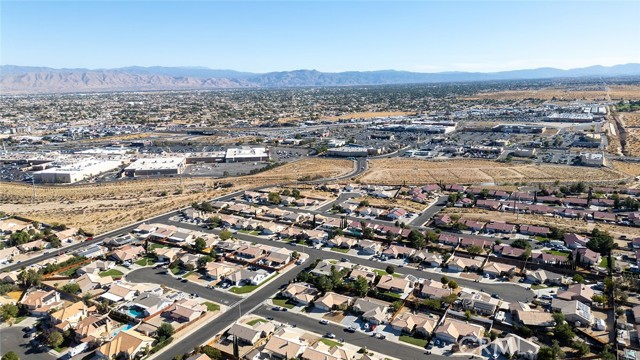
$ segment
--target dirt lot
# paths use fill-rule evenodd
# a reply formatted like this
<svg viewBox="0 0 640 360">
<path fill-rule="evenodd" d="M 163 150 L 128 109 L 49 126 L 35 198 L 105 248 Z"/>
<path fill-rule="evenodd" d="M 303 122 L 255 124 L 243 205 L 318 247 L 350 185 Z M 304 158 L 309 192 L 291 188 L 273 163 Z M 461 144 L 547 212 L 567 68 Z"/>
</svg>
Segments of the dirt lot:
<svg viewBox="0 0 640 360">
<path fill-rule="evenodd" d="M 408 184 L 424 184 L 441 182 L 467 184 L 471 183 L 550 182 L 557 180 L 566 182 L 577 181 L 596 181 L 626 179 L 626 175 L 611 169 L 601 168 L 578 167 L 558 165 L 533 165 L 501 163 L 485 160 L 465 160 L 431 161 L 412 159 L 401 159 L 394 158 L 371 160 L 369 168 L 359 179 L 362 183 L 393 184 L 398 184 L 404 181 Z"/>
<path fill-rule="evenodd" d="M 627 128 L 626 142 L 625 151 L 626 155 L 631 156 L 640 156 L 640 128 Z"/>
<path fill-rule="evenodd" d="M 560 101 L 565 100 L 606 100 L 606 92 L 603 90 L 577 90 L 566 88 L 544 88 L 546 89 L 532 90 L 513 90 L 505 91 L 480 93 L 464 99 L 470 100 L 487 99 L 504 100 L 520 100 L 533 98 L 547 100 L 555 99 Z"/>
<path fill-rule="evenodd" d="M 634 162 L 627 162 L 617 161 L 613 160 L 612 163 L 613 168 L 618 171 L 634 176 L 640 176 L 640 163 Z"/>
<path fill-rule="evenodd" d="M 627 127 L 640 127 L 640 112 L 627 112 L 623 113 L 619 113 L 617 114 L 618 116 L 623 122 Z"/>
<path fill-rule="evenodd" d="M 370 197 L 360 197 L 351 199 L 352 203 L 353 202 L 367 201 L 370 206 L 387 209 L 398 207 L 401 207 L 407 210 L 414 212 L 420 212 L 424 210 L 429 204 L 421 204 L 405 199 L 385 199 Z"/>
<path fill-rule="evenodd" d="M 622 99 L 629 100 L 636 99 L 634 100 L 640 99 L 640 85 L 610 85 L 609 88 L 609 92 L 612 100 L 618 100 Z"/>
<path fill-rule="evenodd" d="M 23 216 L 37 221 L 63 223 L 70 227 L 79 227 L 99 233 L 118 228 L 130 223 L 188 205 L 195 201 L 200 201 L 237 190 L 266 184 L 293 180 L 306 175 L 324 177 L 330 177 L 353 170 L 352 162 L 347 160 L 315 159 L 304 159 L 257 175 L 223 179 L 201 178 L 184 178 L 181 187 L 179 178 L 144 179 L 96 185 L 64 186 L 36 186 L 35 203 L 31 186 L 19 184 L 3 183 L 0 187 L 0 211 Z M 232 182 L 234 187 L 222 189 L 214 187 L 221 182 Z"/>
</svg>

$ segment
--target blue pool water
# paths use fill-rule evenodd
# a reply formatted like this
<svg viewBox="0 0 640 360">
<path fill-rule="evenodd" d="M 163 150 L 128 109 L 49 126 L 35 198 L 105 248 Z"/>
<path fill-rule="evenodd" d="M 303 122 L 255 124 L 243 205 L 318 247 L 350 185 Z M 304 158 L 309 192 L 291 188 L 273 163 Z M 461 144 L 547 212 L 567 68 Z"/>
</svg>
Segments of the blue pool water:
<svg viewBox="0 0 640 360">
<path fill-rule="evenodd" d="M 116 336 L 119 332 L 124 331 L 131 329 L 134 325 L 133 325 L 128 324 L 114 331 L 113 336 Z"/>
<path fill-rule="evenodd" d="M 127 311 L 129 315 L 135 318 L 141 317 L 145 314 L 141 311 L 133 308 L 129 308 Z"/>
</svg>

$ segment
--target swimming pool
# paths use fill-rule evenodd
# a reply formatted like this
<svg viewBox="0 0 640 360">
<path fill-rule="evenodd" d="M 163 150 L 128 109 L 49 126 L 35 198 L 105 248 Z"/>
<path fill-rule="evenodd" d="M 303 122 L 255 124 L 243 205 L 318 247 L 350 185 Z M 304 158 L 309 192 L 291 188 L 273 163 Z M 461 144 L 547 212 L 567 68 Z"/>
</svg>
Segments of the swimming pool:
<svg viewBox="0 0 640 360">
<path fill-rule="evenodd" d="M 116 336 L 119 332 L 128 330 L 132 328 L 133 328 L 134 325 L 128 324 L 124 326 L 115 330 L 113 334 L 113 336 Z"/>
<path fill-rule="evenodd" d="M 144 312 L 134 308 L 128 308 L 127 313 L 131 316 L 135 318 L 143 317 L 144 316 Z"/>
</svg>

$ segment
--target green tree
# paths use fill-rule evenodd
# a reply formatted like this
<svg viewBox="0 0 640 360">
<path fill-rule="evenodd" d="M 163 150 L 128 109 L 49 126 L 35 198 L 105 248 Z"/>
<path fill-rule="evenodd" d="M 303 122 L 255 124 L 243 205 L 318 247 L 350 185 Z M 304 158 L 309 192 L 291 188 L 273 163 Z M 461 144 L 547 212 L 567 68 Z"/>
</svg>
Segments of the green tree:
<svg viewBox="0 0 640 360">
<path fill-rule="evenodd" d="M 205 240 L 201 237 L 197 237 L 194 243 L 194 247 L 197 251 L 201 252 L 205 249 L 207 245 Z"/>
<path fill-rule="evenodd" d="M 269 192 L 268 197 L 269 202 L 273 204 L 280 204 L 282 200 L 281 199 L 280 194 L 279 194 L 275 192 Z"/>
<path fill-rule="evenodd" d="M 59 331 L 55 330 L 49 330 L 44 333 L 45 344 L 46 343 L 49 347 L 55 348 L 62 344 L 64 340 L 63 336 Z"/>
<path fill-rule="evenodd" d="M 395 267 L 391 265 L 388 265 L 386 268 L 386 272 L 389 274 L 394 274 L 395 272 Z"/>
<path fill-rule="evenodd" d="M 411 230 L 408 236 L 408 239 L 414 248 L 421 249 L 425 247 L 426 245 L 423 234 L 421 233 L 417 230 L 413 229 L 414 230 Z"/>
<path fill-rule="evenodd" d="M 53 235 L 48 238 L 48 242 L 49 242 L 51 247 L 55 248 L 59 248 L 62 246 L 62 242 L 61 241 L 57 236 Z"/>
<path fill-rule="evenodd" d="M 401 300 L 397 300 L 393 302 L 390 307 L 394 312 L 398 311 L 403 305 L 403 301 Z"/>
<path fill-rule="evenodd" d="M 363 297 L 369 292 L 370 288 L 369 282 L 363 277 L 359 275 L 354 283 L 353 288 L 355 292 L 359 297 Z"/>
<path fill-rule="evenodd" d="M 472 315 L 470 310 L 466 310 L 464 313 L 466 320 L 469 321 L 471 320 Z"/>
<path fill-rule="evenodd" d="M 225 241 L 230 239 L 233 237 L 233 233 L 230 231 L 225 229 L 219 233 L 219 238 L 223 241 Z"/>
<path fill-rule="evenodd" d="M 606 231 L 602 231 L 597 228 L 593 228 L 591 235 L 591 239 L 586 244 L 588 248 L 603 255 L 607 255 L 615 246 L 615 243 L 612 236 Z"/>
<path fill-rule="evenodd" d="M 293 189 L 291 192 L 291 197 L 292 195 L 295 199 L 299 199 L 301 198 L 301 194 L 299 190 L 297 189 Z"/>
<path fill-rule="evenodd" d="M 454 289 L 454 290 L 458 288 L 458 285 L 456 281 L 452 280 L 450 280 L 447 285 L 450 289 Z"/>
<path fill-rule="evenodd" d="M 511 246 L 516 248 L 525 249 L 530 248 L 531 246 L 529 242 L 523 239 L 516 239 L 516 240 L 512 242 Z"/>
<path fill-rule="evenodd" d="M 159 343 L 164 341 L 170 337 L 174 334 L 174 329 L 172 325 L 168 323 L 164 322 L 160 325 L 160 326 L 156 332 L 157 339 Z"/>
<path fill-rule="evenodd" d="M 67 283 L 62 287 L 62 291 L 75 295 L 81 292 L 81 290 L 80 286 L 76 283 Z"/>
<path fill-rule="evenodd" d="M 208 256 L 203 256 L 199 258 L 198 257 L 197 264 L 198 268 L 205 268 L 208 263 L 213 261 L 216 260 L 212 257 L 207 255 Z"/>
<path fill-rule="evenodd" d="M 21 272 L 18 276 L 18 278 L 26 287 L 35 286 L 39 285 L 42 281 L 42 274 L 34 269 L 28 269 L 26 270 Z"/>
<path fill-rule="evenodd" d="M 570 345 L 572 342 L 575 335 L 570 325 L 566 322 L 556 325 L 554 332 L 556 338 L 561 344 L 566 345 Z"/>
<path fill-rule="evenodd" d="M 563 313 L 556 312 L 552 314 L 552 317 L 557 325 L 561 324 L 565 322 L 565 317 Z"/>
<path fill-rule="evenodd" d="M 213 360 L 221 360 L 222 356 L 221 352 L 217 349 L 207 345 L 208 346 L 204 346 L 201 350 L 202 353 L 206 355 Z"/>
<path fill-rule="evenodd" d="M 582 341 L 574 341 L 572 344 L 572 348 L 576 350 L 577 354 L 581 357 L 589 353 L 590 349 L 589 345 L 586 343 Z"/>
<path fill-rule="evenodd" d="M 444 276 L 441 279 L 441 283 L 444 285 L 448 284 L 450 280 L 449 279 L 448 277 Z"/>
<path fill-rule="evenodd" d="M 574 282 L 582 284 L 586 281 L 585 280 L 583 276 L 579 274 L 575 274 L 572 279 L 573 279 Z"/>
<path fill-rule="evenodd" d="M 538 360 L 556 360 L 555 355 L 554 357 L 553 349 L 549 347 L 545 346 L 541 346 L 538 352 L 537 359 Z"/>
<path fill-rule="evenodd" d="M 15 353 L 11 351 L 8 352 L 2 356 L 1 360 L 20 360 L 20 357 Z"/>
<path fill-rule="evenodd" d="M 594 294 L 591 299 L 594 303 L 606 304 L 607 299 L 604 295 L 600 294 Z"/>
<path fill-rule="evenodd" d="M 482 247 L 481 247 L 477 245 L 471 245 L 466 248 L 466 249 L 468 253 L 476 255 L 482 253 Z"/>
<path fill-rule="evenodd" d="M 11 319 L 15 318 L 18 315 L 19 311 L 18 307 L 16 305 L 9 303 L 0 306 L 0 318 L 3 322 L 7 322 Z"/>
</svg>

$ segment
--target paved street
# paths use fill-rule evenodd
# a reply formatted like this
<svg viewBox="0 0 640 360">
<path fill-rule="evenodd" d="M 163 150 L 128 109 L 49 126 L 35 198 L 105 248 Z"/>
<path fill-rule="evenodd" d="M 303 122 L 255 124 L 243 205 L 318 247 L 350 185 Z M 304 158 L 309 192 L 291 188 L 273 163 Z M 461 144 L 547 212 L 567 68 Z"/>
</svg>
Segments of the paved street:
<svg viewBox="0 0 640 360">
<path fill-rule="evenodd" d="M 414 359 L 427 358 L 433 360 L 442 360 L 446 357 L 437 355 L 426 355 L 426 349 L 421 349 L 417 347 L 406 345 L 402 343 L 392 343 L 386 340 L 374 338 L 369 334 L 359 331 L 352 333 L 345 331 L 345 328 L 331 323 L 324 325 L 320 324 L 318 320 L 310 317 L 300 315 L 293 312 L 286 312 L 274 311 L 266 306 L 261 306 L 253 313 L 265 317 L 271 316 L 276 321 L 291 324 L 295 324 L 300 328 L 322 335 L 328 332 L 334 333 L 337 338 L 343 338 L 345 342 L 369 349 L 369 350 L 400 359 Z"/>
<path fill-rule="evenodd" d="M 362 194 L 357 192 L 344 192 L 346 193 L 341 193 L 335 200 L 328 203 L 322 206 L 317 208 L 316 211 L 321 213 L 327 211 L 331 209 L 336 205 L 340 205 L 344 202 L 352 198 L 354 198 L 362 196 Z"/>
<path fill-rule="evenodd" d="M 242 298 L 231 293 L 214 289 L 210 289 L 190 281 L 182 282 L 170 274 L 163 274 L 164 269 L 155 269 L 147 267 L 135 270 L 126 275 L 126 280 L 136 283 L 147 283 L 162 284 L 174 289 L 182 291 L 189 294 L 195 293 L 205 299 L 213 301 L 224 305 L 229 306 L 237 302 Z"/>
<path fill-rule="evenodd" d="M 56 358 L 47 352 L 45 348 L 41 348 L 30 346 L 27 339 L 23 337 L 25 333 L 21 329 L 26 326 L 22 326 L 18 325 L 12 327 L 0 329 L 0 354 L 4 355 L 6 352 L 13 351 L 22 359 L 35 360 L 51 360 Z"/>
<path fill-rule="evenodd" d="M 428 208 L 419 216 L 415 219 L 409 223 L 409 225 L 418 227 L 422 226 L 445 207 L 447 206 L 448 196 L 440 196 L 437 201 Z"/>
</svg>

